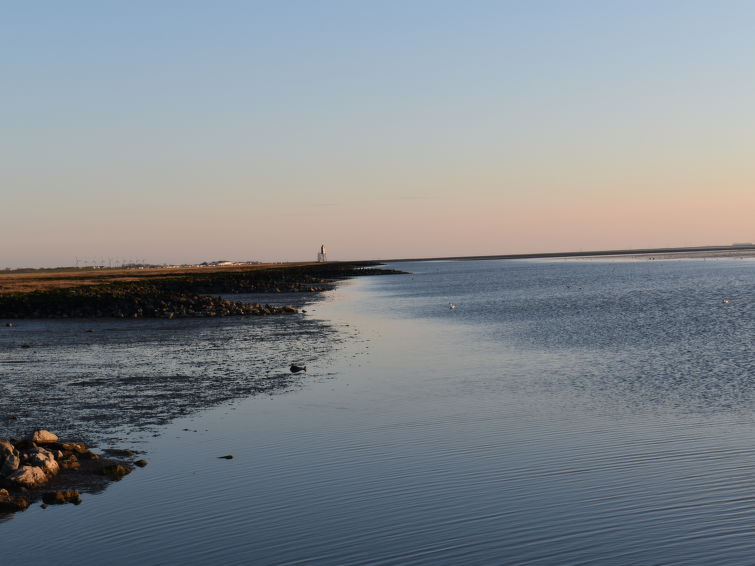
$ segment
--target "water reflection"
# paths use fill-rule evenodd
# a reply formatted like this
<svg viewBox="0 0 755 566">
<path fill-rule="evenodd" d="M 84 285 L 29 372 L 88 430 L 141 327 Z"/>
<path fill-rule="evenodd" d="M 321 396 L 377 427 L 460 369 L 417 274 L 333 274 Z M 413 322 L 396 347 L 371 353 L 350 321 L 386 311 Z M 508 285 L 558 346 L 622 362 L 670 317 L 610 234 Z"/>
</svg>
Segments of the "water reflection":
<svg viewBox="0 0 755 566">
<path fill-rule="evenodd" d="M 47 533 L 38 551 L 64 550 L 85 533 L 87 553 L 80 562 L 207 564 L 749 564 L 755 550 L 751 386 L 743 376 L 751 369 L 752 267 L 739 269 L 725 262 L 654 264 L 653 271 L 634 265 L 556 263 L 472 262 L 460 264 L 418 265 L 413 276 L 358 280 L 342 287 L 336 301 L 315 307 L 331 326 L 355 329 L 360 341 L 342 343 L 337 357 L 313 362 L 319 373 L 307 377 L 306 386 L 290 395 L 254 398 L 204 413 L 163 428 L 163 436 L 150 440 L 151 465 L 132 480 L 87 501 L 62 521 L 54 514 L 31 512 L 2 527 L 8 537 L 19 537 L 33 526 Z M 718 312 L 721 303 L 699 301 L 726 288 L 743 312 Z M 11 545 L 7 560 L 29 559 L 29 553 Z M 234 454 L 234 460 L 217 460 L 221 454 Z M 669 311 L 662 317 L 649 306 Z"/>
</svg>

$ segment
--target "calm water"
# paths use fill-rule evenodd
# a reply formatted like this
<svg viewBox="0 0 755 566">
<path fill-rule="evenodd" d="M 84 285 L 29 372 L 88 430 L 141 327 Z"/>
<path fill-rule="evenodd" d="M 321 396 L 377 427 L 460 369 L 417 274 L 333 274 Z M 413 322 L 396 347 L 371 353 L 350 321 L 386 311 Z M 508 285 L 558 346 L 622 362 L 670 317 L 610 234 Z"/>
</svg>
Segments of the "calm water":
<svg viewBox="0 0 755 566">
<path fill-rule="evenodd" d="M 34 508 L 0 525 L 0 537 L 8 562 L 102 564 L 755 564 L 755 353 L 755 262 L 744 260 L 715 261 L 632 261 L 473 262 L 400 264 L 413 275 L 354 279 L 308 309 L 310 322 L 323 321 L 332 335 L 351 337 L 311 363 L 303 386 L 286 394 L 260 395 L 205 411 L 162 427 L 160 437 L 141 442 L 151 464 L 78 507 Z M 238 340 L 226 347 L 252 350 L 266 346 Z M 234 356 L 242 364 L 259 356 Z M 216 459 L 230 452 L 234 460 Z"/>
</svg>

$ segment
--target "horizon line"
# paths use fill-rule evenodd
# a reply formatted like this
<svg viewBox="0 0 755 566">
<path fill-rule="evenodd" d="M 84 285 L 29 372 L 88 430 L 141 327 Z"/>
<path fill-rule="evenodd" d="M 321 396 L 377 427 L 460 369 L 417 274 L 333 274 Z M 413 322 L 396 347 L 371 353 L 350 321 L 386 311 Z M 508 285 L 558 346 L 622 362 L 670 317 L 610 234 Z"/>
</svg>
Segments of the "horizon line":
<svg viewBox="0 0 755 566">
<path fill-rule="evenodd" d="M 381 259 L 373 261 L 390 262 L 433 261 L 462 261 L 508 259 L 528 259 L 570 257 L 588 257 L 601 256 L 630 255 L 641 254 L 639 255 L 670 253 L 699 252 L 740 251 L 750 251 L 755 252 L 755 243 L 744 243 L 716 246 L 695 246 L 681 247 L 604 250 L 553 252 L 514 254 L 430 257 Z"/>
</svg>

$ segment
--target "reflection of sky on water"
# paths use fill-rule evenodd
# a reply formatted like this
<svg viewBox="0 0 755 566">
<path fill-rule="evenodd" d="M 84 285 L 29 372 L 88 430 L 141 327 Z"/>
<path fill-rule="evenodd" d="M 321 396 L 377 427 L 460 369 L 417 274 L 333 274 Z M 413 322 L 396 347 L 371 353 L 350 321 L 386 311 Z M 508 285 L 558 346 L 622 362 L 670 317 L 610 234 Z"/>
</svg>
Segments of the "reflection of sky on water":
<svg viewBox="0 0 755 566">
<path fill-rule="evenodd" d="M 119 563 L 340 564 L 713 564 L 747 564 L 753 553 L 753 424 L 749 386 L 740 383 L 738 396 L 723 387 L 727 367 L 739 368 L 744 358 L 719 358 L 720 367 L 712 365 L 713 344 L 697 355 L 701 342 L 717 339 L 747 345 L 737 332 L 751 328 L 752 273 L 721 262 L 712 266 L 675 264 L 649 274 L 630 264 L 611 281 L 599 281 L 615 266 L 544 265 L 446 264 L 441 273 L 415 271 L 414 275 L 348 281 L 328 300 L 310 306 L 311 316 L 352 331 L 359 339 L 341 345 L 336 356 L 313 362 L 303 388 L 285 395 L 256 397 L 176 422 L 148 444 L 150 465 L 75 510 L 29 511 L 1 528 L 12 537 L 34 526 L 51 534 L 41 545 L 60 550 L 87 545 L 83 564 L 112 560 Z M 653 302 L 665 300 L 698 316 L 683 320 L 718 320 L 721 334 L 693 328 L 633 331 L 631 320 L 653 321 L 653 314 L 631 312 L 619 289 L 623 285 L 629 296 L 641 287 Z M 744 313 L 716 314 L 721 303 L 701 305 L 672 293 L 674 287 L 701 298 L 718 292 L 725 285 Z M 657 351 L 672 357 L 687 379 L 659 385 Z M 597 330 L 612 326 L 600 313 L 626 328 L 627 345 Z M 532 310 L 510 299 L 502 285 L 514 295 L 532 297 Z M 571 334 L 559 317 L 573 317 L 583 325 Z M 469 287 L 486 272 L 488 293 Z M 562 283 L 578 280 L 584 293 L 573 293 Z M 709 382 L 702 378 L 707 367 L 718 368 Z M 707 397 L 700 392 L 701 383 L 714 383 Z M 20 551 L 11 547 L 9 559 L 20 558 Z M 455 312 L 446 307 L 450 300 L 460 305 Z M 595 306 L 586 313 L 573 305 Z M 678 346 L 689 342 L 692 355 Z M 216 459 L 233 453 L 233 461 Z"/>
<path fill-rule="evenodd" d="M 600 396 L 622 405 L 669 404 L 682 410 L 709 411 L 751 408 L 755 398 L 755 386 L 750 382 L 753 370 L 752 338 L 755 334 L 755 295 L 751 262 L 731 261 L 703 262 L 479 262 L 448 264 L 443 271 L 442 283 L 426 285 L 427 281 L 439 281 L 437 266 L 416 265 L 417 271 L 403 284 L 396 280 L 381 280 L 378 288 L 395 316 L 425 318 L 444 324 L 461 324 L 478 338 L 482 356 L 508 351 L 502 388 L 519 379 L 523 383 L 539 382 L 541 387 Z M 451 312 L 446 307 L 450 301 L 459 307 Z"/>
</svg>

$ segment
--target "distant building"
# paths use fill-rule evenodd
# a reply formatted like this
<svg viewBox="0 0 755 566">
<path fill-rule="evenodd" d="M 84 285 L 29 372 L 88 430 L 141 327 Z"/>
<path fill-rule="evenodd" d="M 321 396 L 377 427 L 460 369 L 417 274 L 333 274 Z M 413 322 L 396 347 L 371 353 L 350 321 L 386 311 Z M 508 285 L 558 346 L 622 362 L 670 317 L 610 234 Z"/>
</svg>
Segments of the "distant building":
<svg viewBox="0 0 755 566">
<path fill-rule="evenodd" d="M 323 244 L 320 249 L 317 255 L 317 262 L 321 263 L 323 262 L 327 262 L 327 253 L 326 249 Z"/>
<path fill-rule="evenodd" d="M 203 262 L 197 265 L 204 267 L 225 266 L 230 266 L 238 264 L 232 261 L 224 260 L 216 260 L 218 261 L 207 262 Z"/>
</svg>

